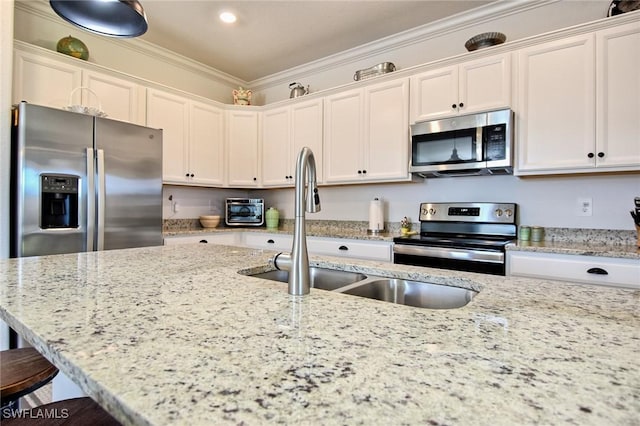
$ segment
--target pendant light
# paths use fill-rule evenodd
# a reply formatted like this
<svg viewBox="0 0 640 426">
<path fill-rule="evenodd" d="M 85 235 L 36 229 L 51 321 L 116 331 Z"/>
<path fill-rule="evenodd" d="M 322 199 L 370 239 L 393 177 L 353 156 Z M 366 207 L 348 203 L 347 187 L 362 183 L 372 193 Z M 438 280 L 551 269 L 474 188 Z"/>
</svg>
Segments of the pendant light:
<svg viewBox="0 0 640 426">
<path fill-rule="evenodd" d="M 51 7 L 58 15 L 70 23 L 88 31 L 102 35 L 123 38 L 137 37 L 145 33 L 148 27 L 146 16 L 142 5 L 136 0 L 50 0 Z"/>
</svg>

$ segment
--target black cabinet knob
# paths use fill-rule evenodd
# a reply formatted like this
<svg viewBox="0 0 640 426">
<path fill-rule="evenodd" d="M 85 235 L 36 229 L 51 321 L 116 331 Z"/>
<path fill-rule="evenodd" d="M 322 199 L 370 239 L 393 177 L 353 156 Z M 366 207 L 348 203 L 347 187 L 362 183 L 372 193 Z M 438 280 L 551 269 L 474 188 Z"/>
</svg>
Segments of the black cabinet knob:
<svg viewBox="0 0 640 426">
<path fill-rule="evenodd" d="M 273 244 L 275 243 L 273 239 L 268 239 L 267 242 L 269 244 Z"/>
<path fill-rule="evenodd" d="M 357 171 L 358 174 L 362 174 L 362 171 L 360 170 Z"/>
<path fill-rule="evenodd" d="M 350 249 L 347 246 L 343 245 L 341 245 L 338 249 L 342 251 L 347 251 Z"/>
<path fill-rule="evenodd" d="M 365 170 L 363 170 L 363 174 L 366 174 L 368 172 Z"/>
<path fill-rule="evenodd" d="M 592 158 L 594 157 L 594 153 L 590 152 L 589 154 L 588 152 L 588 158 Z"/>
<path fill-rule="evenodd" d="M 208 241 L 203 239 L 204 240 L 200 240 L 199 243 L 208 243 Z"/>
<path fill-rule="evenodd" d="M 185 177 L 189 177 L 189 173 L 187 173 L 186 172 Z"/>
<path fill-rule="evenodd" d="M 457 105 L 456 104 L 452 104 L 452 108 L 455 109 L 457 108 Z"/>
<path fill-rule="evenodd" d="M 594 267 L 587 270 L 587 273 L 591 274 L 604 275 L 608 275 L 608 272 L 604 269 L 598 267 Z"/>
<path fill-rule="evenodd" d="M 194 174 L 192 173 L 191 172 L 190 177 L 194 177 Z"/>
<path fill-rule="evenodd" d="M 604 152 L 600 152 L 597 154 L 599 158 L 603 158 L 605 155 L 605 153 Z"/>
<path fill-rule="evenodd" d="M 257 178 L 255 177 L 253 177 L 253 181 L 257 181 Z"/>
<path fill-rule="evenodd" d="M 461 108 L 464 107 L 464 103 L 460 102 L 462 103 L 459 103 L 459 107 Z"/>
</svg>

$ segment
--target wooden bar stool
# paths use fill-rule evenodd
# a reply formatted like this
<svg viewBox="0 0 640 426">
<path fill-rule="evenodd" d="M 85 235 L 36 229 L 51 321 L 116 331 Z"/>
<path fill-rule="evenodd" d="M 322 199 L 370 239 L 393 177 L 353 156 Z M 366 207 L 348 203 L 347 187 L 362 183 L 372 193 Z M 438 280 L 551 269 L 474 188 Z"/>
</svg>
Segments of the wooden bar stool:
<svg viewBox="0 0 640 426">
<path fill-rule="evenodd" d="M 28 410 L 20 410 L 17 402 L 19 398 L 34 391 L 50 382 L 59 370 L 33 348 L 20 348 L 0 352 L 0 396 L 2 412 L 2 426 L 95 426 L 121 426 L 118 422 L 89 397 L 69 399 L 39 406 Z"/>
<path fill-rule="evenodd" d="M 52 380 L 58 372 L 58 369 L 54 366 L 33 348 L 20 348 L 0 351 L 0 406 L 4 406 L 10 404 L 14 407 L 16 401 L 21 397 L 34 391 L 43 386 Z"/>
</svg>

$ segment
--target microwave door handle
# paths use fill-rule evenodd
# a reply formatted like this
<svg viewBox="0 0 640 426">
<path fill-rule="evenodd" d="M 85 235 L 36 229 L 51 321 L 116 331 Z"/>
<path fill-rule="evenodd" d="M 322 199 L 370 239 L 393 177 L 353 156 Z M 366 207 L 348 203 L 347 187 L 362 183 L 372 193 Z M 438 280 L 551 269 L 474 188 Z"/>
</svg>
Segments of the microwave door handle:
<svg viewBox="0 0 640 426">
<path fill-rule="evenodd" d="M 476 161 L 483 161 L 485 160 L 483 150 L 484 147 L 483 132 L 484 127 L 477 127 L 476 130 Z"/>
</svg>

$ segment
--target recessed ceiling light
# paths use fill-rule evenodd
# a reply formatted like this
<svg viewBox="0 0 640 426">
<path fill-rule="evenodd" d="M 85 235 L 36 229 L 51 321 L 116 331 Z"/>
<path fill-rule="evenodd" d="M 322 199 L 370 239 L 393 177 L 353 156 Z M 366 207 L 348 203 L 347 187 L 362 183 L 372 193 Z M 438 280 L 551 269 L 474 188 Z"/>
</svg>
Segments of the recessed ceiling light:
<svg viewBox="0 0 640 426">
<path fill-rule="evenodd" d="M 219 17 L 223 22 L 228 23 L 233 23 L 237 21 L 236 15 L 231 12 L 226 11 L 221 13 L 220 13 Z"/>
</svg>

